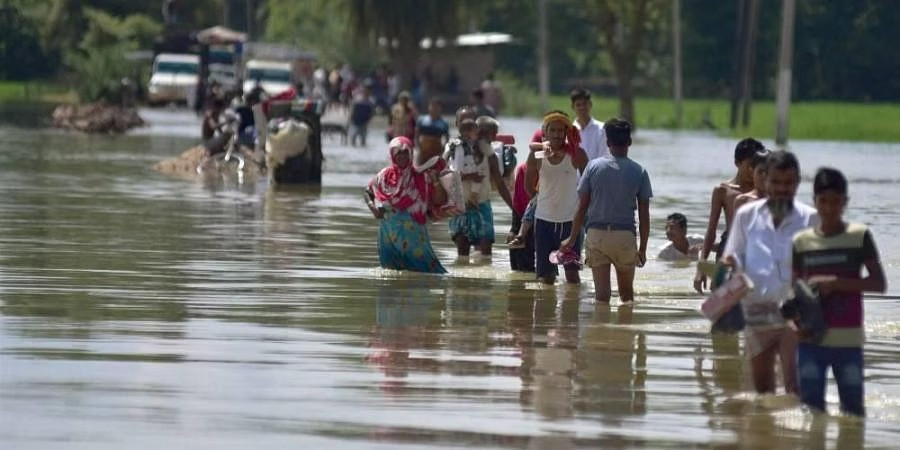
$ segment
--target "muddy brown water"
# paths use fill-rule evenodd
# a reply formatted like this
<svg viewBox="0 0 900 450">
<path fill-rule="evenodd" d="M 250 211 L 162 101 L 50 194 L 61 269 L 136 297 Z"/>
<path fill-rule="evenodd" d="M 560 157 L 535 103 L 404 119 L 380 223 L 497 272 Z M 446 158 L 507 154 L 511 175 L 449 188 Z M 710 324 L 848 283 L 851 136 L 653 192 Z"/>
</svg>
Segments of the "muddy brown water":
<svg viewBox="0 0 900 450">
<path fill-rule="evenodd" d="M 361 187 L 388 160 L 379 129 L 371 131 L 368 148 L 346 148 L 337 138 L 325 137 L 326 170 L 321 188 L 269 188 L 265 181 L 224 177 L 190 181 L 158 174 L 149 167 L 197 143 L 198 119 L 188 113 L 165 109 L 143 111 L 151 126 L 120 137 L 88 136 L 47 129 L 34 117 L 4 109 L 0 123 L 0 439 L 3 448 L 305 448 L 536 448 L 895 448 L 900 434 L 900 298 L 900 145 L 802 141 L 791 144 L 803 167 L 802 200 L 810 197 L 813 168 L 825 164 L 842 168 L 850 180 L 849 218 L 871 224 L 889 279 L 889 293 L 866 299 L 866 400 L 869 416 L 864 422 L 836 416 L 837 394 L 832 381 L 828 393 L 829 417 L 812 416 L 785 396 L 761 397 L 752 394 L 736 337 L 711 338 L 690 285 L 692 266 L 651 260 L 637 274 L 635 306 L 595 306 L 588 272 L 581 286 L 542 287 L 526 275 L 509 273 L 505 247 L 497 245 L 493 257 L 458 261 L 444 222 L 431 225 L 431 239 L 450 273 L 446 277 L 379 270 L 374 245 L 376 226 L 362 202 Z M 731 174 L 734 140 L 700 133 L 643 130 L 631 155 L 649 169 L 653 186 L 651 249 L 664 244 L 663 217 L 676 210 L 687 214 L 692 232 L 702 233 L 710 187 Z M 504 119 L 503 129 L 523 141 L 537 125 L 532 119 Z M 498 199 L 494 204 L 498 237 L 509 227 L 509 211 Z"/>
</svg>

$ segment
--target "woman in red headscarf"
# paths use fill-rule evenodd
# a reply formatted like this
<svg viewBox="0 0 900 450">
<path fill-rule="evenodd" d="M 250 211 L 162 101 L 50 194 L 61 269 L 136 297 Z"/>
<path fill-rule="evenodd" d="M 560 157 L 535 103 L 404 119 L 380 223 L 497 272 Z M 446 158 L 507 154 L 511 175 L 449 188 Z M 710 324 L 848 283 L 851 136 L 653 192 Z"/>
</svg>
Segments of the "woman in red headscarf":
<svg viewBox="0 0 900 450">
<path fill-rule="evenodd" d="M 367 189 L 366 203 L 373 215 L 380 220 L 378 243 L 379 260 L 382 267 L 390 269 L 438 273 L 447 273 L 435 255 L 427 231 L 426 225 L 429 212 L 433 206 L 441 205 L 446 202 L 446 194 L 433 171 L 420 172 L 415 169 L 412 163 L 413 144 L 408 138 L 402 136 L 391 139 L 389 146 L 391 165 L 383 169 L 371 180 Z"/>
</svg>

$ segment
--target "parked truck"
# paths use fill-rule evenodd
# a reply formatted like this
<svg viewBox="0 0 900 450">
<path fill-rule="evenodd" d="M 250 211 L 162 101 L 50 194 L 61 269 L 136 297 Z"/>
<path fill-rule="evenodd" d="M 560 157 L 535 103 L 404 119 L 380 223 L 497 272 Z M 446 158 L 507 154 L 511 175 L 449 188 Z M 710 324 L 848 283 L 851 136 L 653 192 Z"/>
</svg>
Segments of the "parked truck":
<svg viewBox="0 0 900 450">
<path fill-rule="evenodd" d="M 190 104 L 198 82 L 200 58 L 195 54 L 159 53 L 154 59 L 151 76 L 148 86 L 148 102 L 153 105 L 173 102 Z"/>
<path fill-rule="evenodd" d="M 243 90 L 245 92 L 250 92 L 255 88 L 257 84 L 269 95 L 274 95 L 287 90 L 295 86 L 298 80 L 295 77 L 295 71 L 292 62 L 254 59 L 247 61 L 245 68 Z"/>
</svg>

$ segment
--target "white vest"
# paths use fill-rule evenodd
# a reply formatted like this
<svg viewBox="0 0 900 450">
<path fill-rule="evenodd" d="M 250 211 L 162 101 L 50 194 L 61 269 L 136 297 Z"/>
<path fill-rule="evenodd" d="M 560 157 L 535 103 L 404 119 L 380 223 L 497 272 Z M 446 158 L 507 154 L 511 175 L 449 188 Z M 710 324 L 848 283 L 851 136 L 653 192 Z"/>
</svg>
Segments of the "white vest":
<svg viewBox="0 0 900 450">
<path fill-rule="evenodd" d="M 535 213 L 536 218 L 546 221 L 559 223 L 572 221 L 576 212 L 578 199 L 577 195 L 578 171 L 573 165 L 571 156 L 567 152 L 561 162 L 555 165 L 550 163 L 547 159 L 542 160 L 539 171 L 537 202 Z"/>
</svg>

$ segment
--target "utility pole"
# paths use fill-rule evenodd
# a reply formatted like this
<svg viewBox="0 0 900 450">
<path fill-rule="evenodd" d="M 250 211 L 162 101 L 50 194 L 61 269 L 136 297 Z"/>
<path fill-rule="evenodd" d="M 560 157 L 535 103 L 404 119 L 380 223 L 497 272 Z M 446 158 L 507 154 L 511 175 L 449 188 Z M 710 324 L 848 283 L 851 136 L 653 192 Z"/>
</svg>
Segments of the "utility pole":
<svg viewBox="0 0 900 450">
<path fill-rule="evenodd" d="M 783 0 L 781 32 L 776 91 L 776 145 L 782 148 L 786 147 L 788 139 L 790 99 L 791 95 L 793 42 L 795 17 L 795 0 Z"/>
<path fill-rule="evenodd" d="M 255 14 L 254 13 L 254 0 L 245 0 L 246 30 L 248 40 L 253 40 L 253 22 Z"/>
<path fill-rule="evenodd" d="M 538 47 L 537 51 L 538 67 L 538 76 L 541 110 L 541 114 L 549 110 L 549 68 L 547 54 L 548 38 L 547 33 L 546 10 L 546 0 L 537 0 L 538 18 Z"/>
<path fill-rule="evenodd" d="M 678 129 L 682 126 L 682 102 L 683 104 L 682 65 L 681 20 L 680 21 L 681 4 L 681 0 L 673 0 L 673 47 L 674 71 L 673 78 L 675 124 Z"/>
<path fill-rule="evenodd" d="M 741 90 L 744 83 L 743 79 L 744 70 L 743 63 L 744 60 L 743 53 L 745 49 L 744 43 L 746 39 L 746 0 L 737 0 L 737 14 L 734 68 L 731 89 L 731 104 L 729 125 L 731 129 L 735 129 L 737 125 L 738 119 L 739 104 L 742 97 Z"/>
<path fill-rule="evenodd" d="M 750 123 L 750 119 L 752 99 L 753 74 L 755 63 L 755 42 L 757 33 L 759 5 L 759 0 L 747 0 L 745 42 L 743 53 L 743 73 L 742 78 L 743 82 L 741 95 L 742 113 L 742 123 L 743 127 L 748 127 Z"/>
</svg>

